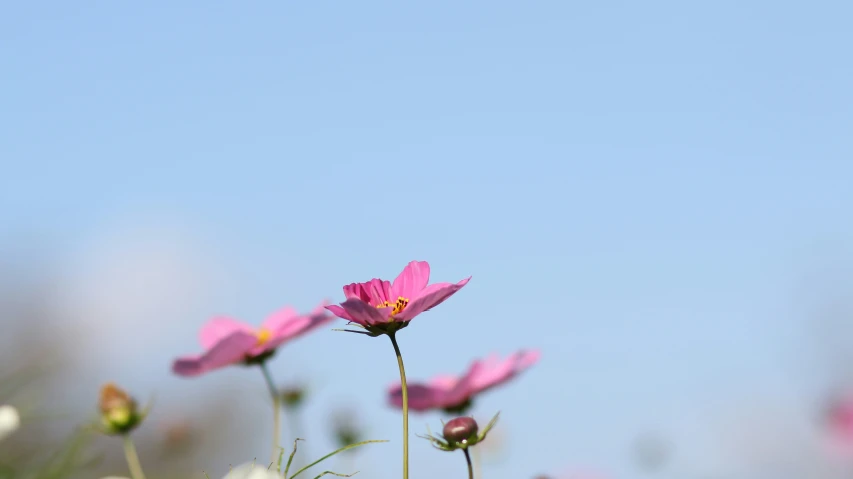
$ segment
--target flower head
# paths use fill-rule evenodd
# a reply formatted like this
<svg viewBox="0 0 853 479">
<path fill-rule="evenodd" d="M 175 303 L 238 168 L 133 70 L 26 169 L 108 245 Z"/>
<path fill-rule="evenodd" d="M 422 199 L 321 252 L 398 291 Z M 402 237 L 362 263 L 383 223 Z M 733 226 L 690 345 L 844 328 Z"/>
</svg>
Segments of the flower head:
<svg viewBox="0 0 853 479">
<path fill-rule="evenodd" d="M 279 392 L 284 406 L 290 409 L 298 408 L 303 402 L 307 393 L 307 389 L 301 385 L 296 384 L 284 388 Z"/>
<path fill-rule="evenodd" d="M 493 355 L 486 359 L 474 361 L 465 374 L 461 376 L 450 376 L 446 375 L 436 376 L 426 384 L 410 382 L 408 386 L 409 407 L 417 412 L 438 409 L 453 413 L 461 413 L 469 408 L 475 396 L 510 380 L 537 362 L 540 357 L 539 351 L 533 350 L 529 351 L 521 350 L 502 360 Z M 391 404 L 397 407 L 402 407 L 402 393 L 400 384 L 396 383 L 389 388 L 388 399 Z"/>
<path fill-rule="evenodd" d="M 488 433 L 495 425 L 499 416 L 498 412 L 481 432 L 474 418 L 468 417 L 457 417 L 444 424 L 442 435 L 438 437 L 430 434 L 421 437 L 427 439 L 437 448 L 446 451 L 453 451 L 459 449 L 465 449 L 484 441 Z"/>
<path fill-rule="evenodd" d="M 326 301 L 306 315 L 300 315 L 292 307 L 287 307 L 270 315 L 262 324 L 259 329 L 227 317 L 216 317 L 207 322 L 202 328 L 200 334 L 200 341 L 204 350 L 202 354 L 182 357 L 175 360 L 172 369 L 174 373 L 183 376 L 195 376 L 230 365 L 239 364 L 254 364 L 262 362 L 272 356 L 277 348 L 286 342 L 292 340 L 334 319 L 325 311 Z"/>
<path fill-rule="evenodd" d="M 346 300 L 339 305 L 327 306 L 327 309 L 337 316 L 366 329 L 368 335 L 375 336 L 382 334 L 391 334 L 404 327 L 416 316 L 440 304 L 464 286 L 469 281 L 470 277 L 456 283 L 439 283 L 429 284 L 430 266 L 426 261 L 411 261 L 393 282 L 376 278 L 364 283 L 353 283 L 343 287 Z"/>
<path fill-rule="evenodd" d="M 106 434 L 124 434 L 135 428 L 145 418 L 145 412 L 139 411 L 135 400 L 128 395 L 128 393 L 121 389 L 113 383 L 107 383 L 101 388 L 100 392 L 98 405 L 101 415 L 103 430 Z"/>
<path fill-rule="evenodd" d="M 335 412 L 332 418 L 332 423 L 334 435 L 338 446 L 343 447 L 360 442 L 362 435 L 361 429 L 355 420 L 357 416 L 354 411 L 347 409 L 343 409 Z M 354 452 L 354 449 L 346 452 Z"/>
<path fill-rule="evenodd" d="M 16 408 L 10 405 L 0 405 L 0 440 L 2 440 L 14 433 L 20 426 L 21 421 L 20 416 Z"/>
</svg>

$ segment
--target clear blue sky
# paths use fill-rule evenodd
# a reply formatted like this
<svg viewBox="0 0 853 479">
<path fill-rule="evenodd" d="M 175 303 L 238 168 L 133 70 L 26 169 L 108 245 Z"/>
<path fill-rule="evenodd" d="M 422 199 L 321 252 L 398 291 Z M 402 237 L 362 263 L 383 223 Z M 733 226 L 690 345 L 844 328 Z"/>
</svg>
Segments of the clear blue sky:
<svg viewBox="0 0 853 479">
<path fill-rule="evenodd" d="M 779 358 L 789 358 L 800 331 L 789 310 L 800 267 L 823 255 L 824 242 L 850 244 L 853 169 L 853 64 L 850 60 L 852 3 L 840 1 L 596 2 L 102 2 L 8 2 L 0 15 L 0 219 L 7 247 L 19 232 L 30 232 L 68 262 L 106 231 L 132 230 L 137 218 L 164 218 L 183 227 L 199 246 L 216 253 L 233 284 L 187 316 L 170 318 L 167 337 L 151 344 L 151 361 L 137 387 L 193 392 L 167 372 L 170 357 L 197 349 L 194 330 L 211 314 L 226 312 L 254 321 L 287 302 L 306 309 L 323 297 L 341 299 L 340 285 L 377 276 L 391 277 L 412 258 L 431 261 L 435 280 L 452 281 L 474 275 L 467 288 L 400 334 L 412 378 L 462 370 L 472 357 L 524 347 L 541 347 L 543 362 L 514 384 L 485 397 L 477 411 L 485 416 L 500 408 L 513 436 L 507 461 L 486 471 L 494 479 L 528 477 L 540 472 L 590 466 L 632 478 L 629 444 L 645 426 L 675 430 L 693 417 L 700 428 L 708 405 L 753 390 L 772 390 L 787 381 Z M 285 377 L 288 360 L 310 362 L 310 371 L 323 375 L 325 401 L 346 394 L 369 409 L 374 435 L 395 440 L 370 458 L 395 457 L 386 475 L 397 474 L 398 417 L 381 405 L 381 389 L 396 376 L 388 342 L 323 331 L 294 345 L 277 366 Z M 412 462 L 455 472 L 462 461 L 417 445 Z M 233 370 L 193 382 L 193 388 L 247 373 Z M 680 450 L 713 463 L 712 453 L 686 442 Z M 265 456 L 266 431 L 257 446 L 239 452 Z M 415 432 L 438 417 L 412 418 Z"/>
</svg>

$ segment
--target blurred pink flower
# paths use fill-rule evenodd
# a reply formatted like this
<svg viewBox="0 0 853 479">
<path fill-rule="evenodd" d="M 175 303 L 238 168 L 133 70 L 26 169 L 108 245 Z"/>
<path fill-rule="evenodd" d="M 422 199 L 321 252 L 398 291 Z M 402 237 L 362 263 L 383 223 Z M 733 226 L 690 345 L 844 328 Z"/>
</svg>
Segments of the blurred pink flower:
<svg viewBox="0 0 853 479">
<path fill-rule="evenodd" d="M 427 383 L 408 383 L 409 408 L 420 412 L 435 409 L 441 409 L 454 412 L 464 412 L 476 395 L 508 381 L 536 363 L 540 357 L 540 352 L 536 350 L 521 350 L 502 360 L 496 355 L 492 355 L 486 359 L 474 361 L 465 374 L 460 377 L 445 375 L 436 376 Z M 388 395 L 389 403 L 397 407 L 402 407 L 401 383 L 396 383 L 389 388 Z"/>
<path fill-rule="evenodd" d="M 216 369 L 235 364 L 244 364 L 262 360 L 272 355 L 279 346 L 302 335 L 319 326 L 331 321 L 334 317 L 328 314 L 325 309 L 328 302 L 324 301 L 307 315 L 300 315 L 291 307 L 286 307 L 270 315 L 262 324 L 260 328 L 226 317 L 216 317 L 208 321 L 200 330 L 200 342 L 204 350 L 202 354 L 182 357 L 175 360 L 172 367 L 174 373 L 181 376 L 196 376 Z"/>
<path fill-rule="evenodd" d="M 840 395 L 833 399 L 828 408 L 826 418 L 828 431 L 834 452 L 840 455 L 849 456 L 853 453 L 853 393 L 849 393 L 844 395 Z"/>
<path fill-rule="evenodd" d="M 353 283 L 343 287 L 346 300 L 339 305 L 327 306 L 327 309 L 339 317 L 360 325 L 368 329 L 390 323 L 407 323 L 420 313 L 427 311 L 441 303 L 467 284 L 471 277 L 456 283 L 439 283 L 429 284 L 430 267 L 427 261 L 411 261 L 392 283 L 388 281 L 375 278 L 365 283 Z"/>
</svg>

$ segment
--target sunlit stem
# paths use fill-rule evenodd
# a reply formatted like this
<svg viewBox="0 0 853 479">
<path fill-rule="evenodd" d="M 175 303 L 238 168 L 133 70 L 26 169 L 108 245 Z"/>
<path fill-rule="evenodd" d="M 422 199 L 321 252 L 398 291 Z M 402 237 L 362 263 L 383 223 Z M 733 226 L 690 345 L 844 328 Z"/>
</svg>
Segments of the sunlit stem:
<svg viewBox="0 0 853 479">
<path fill-rule="evenodd" d="M 469 479 L 474 479 L 474 475 L 473 470 L 472 463 L 469 452 L 468 448 L 467 447 L 463 449 L 463 451 L 466 459 L 468 470 L 468 475 Z"/>
<path fill-rule="evenodd" d="M 124 450 L 129 469 L 132 479 L 145 479 L 145 476 L 143 472 L 135 446 L 129 434 L 124 434 L 123 438 L 124 446 Z"/>
<path fill-rule="evenodd" d="M 407 385 L 403 360 L 395 337 L 395 333 L 390 333 L 389 336 L 393 345 L 397 359 L 400 374 L 402 394 L 403 437 L 403 479 L 408 479 L 408 394 Z"/>
<path fill-rule="evenodd" d="M 277 459 L 281 449 L 280 445 L 281 411 L 280 396 L 275 385 L 266 362 L 262 362 L 260 366 L 268 387 L 272 399 L 273 407 L 273 435 L 272 458 L 273 462 Z"/>
</svg>

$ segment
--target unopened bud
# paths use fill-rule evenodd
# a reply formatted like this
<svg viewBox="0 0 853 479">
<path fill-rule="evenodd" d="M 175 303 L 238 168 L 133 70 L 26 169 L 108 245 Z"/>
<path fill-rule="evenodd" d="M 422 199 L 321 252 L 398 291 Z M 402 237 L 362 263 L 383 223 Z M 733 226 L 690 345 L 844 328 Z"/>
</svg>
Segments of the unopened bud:
<svg viewBox="0 0 853 479">
<path fill-rule="evenodd" d="M 296 386 L 283 389 L 280 394 L 284 405 L 289 408 L 295 408 L 299 406 L 303 401 L 305 397 L 305 389 L 299 386 Z"/>
<path fill-rule="evenodd" d="M 99 406 L 102 422 L 108 434 L 122 434 L 128 432 L 137 426 L 142 419 L 142 415 L 138 412 L 136 402 L 124 391 L 112 383 L 108 383 L 101 388 L 99 400 Z"/>
<path fill-rule="evenodd" d="M 443 431 L 444 438 L 451 444 L 458 444 L 463 445 L 477 441 L 478 426 L 475 420 L 471 417 L 464 416 L 453 419 L 445 424 Z"/>
</svg>

